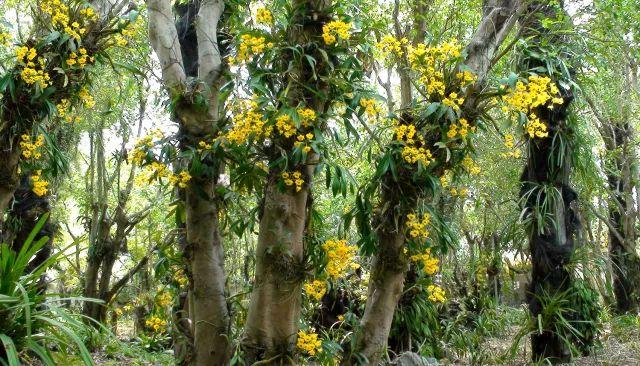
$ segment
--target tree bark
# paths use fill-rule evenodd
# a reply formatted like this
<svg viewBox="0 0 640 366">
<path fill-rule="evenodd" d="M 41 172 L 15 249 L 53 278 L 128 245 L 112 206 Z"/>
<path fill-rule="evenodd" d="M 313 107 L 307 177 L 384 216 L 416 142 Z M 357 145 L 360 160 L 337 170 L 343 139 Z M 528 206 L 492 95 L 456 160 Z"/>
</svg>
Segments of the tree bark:
<svg viewBox="0 0 640 366">
<path fill-rule="evenodd" d="M 638 286 L 640 282 L 640 259 L 635 249 L 637 236 L 635 226 L 637 214 L 633 197 L 633 182 L 632 175 L 637 164 L 633 146 L 632 128 L 628 122 L 609 120 L 607 124 L 603 124 L 600 129 L 608 152 L 611 156 L 611 166 L 607 171 L 607 179 L 612 196 L 609 203 L 609 254 L 612 264 L 613 286 L 616 303 L 616 311 L 621 314 L 640 309 L 640 290 Z"/>
<path fill-rule="evenodd" d="M 17 169 L 21 153 L 18 141 L 15 137 L 7 146 L 1 146 L 0 149 L 0 231 L 3 230 L 4 217 L 9 207 L 15 191 L 18 187 L 19 183 L 19 178 Z M 0 237 L 3 237 L 2 232 L 0 232 Z"/>
<path fill-rule="evenodd" d="M 301 282 L 303 278 L 301 267 L 303 252 L 303 240 L 308 198 L 310 187 L 306 186 L 299 193 L 291 190 L 282 193 L 277 185 L 278 176 L 272 175 L 265 189 L 264 212 L 260 222 L 260 227 L 256 252 L 256 264 L 254 286 L 247 318 L 244 342 L 250 357 L 254 359 L 271 358 L 281 353 L 292 354 L 295 345 L 301 309 Z M 313 169 L 308 169 L 304 180 L 308 181 Z"/>
<path fill-rule="evenodd" d="M 218 207 L 215 196 L 213 181 L 206 182 L 199 178 L 191 180 L 186 190 L 186 208 L 187 246 L 191 249 L 190 266 L 193 273 L 193 309 L 195 360 L 195 365 L 225 365 L 230 355 L 229 338 L 229 317 L 225 293 L 224 257 L 221 237 L 218 228 Z"/>
<path fill-rule="evenodd" d="M 371 273 L 365 312 L 360 322 L 361 330 L 357 332 L 355 348 L 359 354 L 365 357 L 370 365 L 378 365 L 385 351 L 389 334 L 391 327 L 396 306 L 402 294 L 403 290 L 405 275 L 409 267 L 409 263 L 403 253 L 405 238 L 403 227 L 391 233 L 388 229 L 380 229 L 378 233 L 380 244 L 379 253 L 375 256 Z"/>
<path fill-rule="evenodd" d="M 527 295 L 529 309 L 534 320 L 540 316 L 544 323 L 541 332 L 537 326 L 531 337 L 532 357 L 534 361 L 546 360 L 552 363 L 570 362 L 572 356 L 569 346 L 571 335 L 568 329 L 563 329 L 557 322 L 556 314 L 544 314 L 547 300 L 561 295 L 571 287 L 572 275 L 567 265 L 570 261 L 574 250 L 574 239 L 579 223 L 573 207 L 577 202 L 577 194 L 570 186 L 571 164 L 569 144 L 564 144 L 564 150 L 560 152 L 556 142 L 557 135 L 570 136 L 571 132 L 567 124 L 570 105 L 573 99 L 572 90 L 559 86 L 563 104 L 557 105 L 552 109 L 542 106 L 533 111 L 547 127 L 549 131 L 549 137 L 529 139 L 527 163 L 521 178 L 521 196 L 524 203 L 524 208 L 530 216 L 537 210 L 542 210 L 541 204 L 545 200 L 548 204 L 544 222 L 538 222 L 535 216 L 531 216 L 531 225 L 529 229 L 529 248 L 532 260 L 532 276 Z M 522 18 L 523 36 L 531 39 L 529 47 L 535 49 L 536 45 L 557 45 L 563 41 L 543 26 L 543 19 L 557 19 L 562 10 L 541 0 L 529 4 L 529 9 Z M 535 58 L 524 58 L 520 67 L 523 73 L 540 66 L 545 66 L 543 62 Z M 559 153 L 566 158 L 560 159 Z"/>
</svg>

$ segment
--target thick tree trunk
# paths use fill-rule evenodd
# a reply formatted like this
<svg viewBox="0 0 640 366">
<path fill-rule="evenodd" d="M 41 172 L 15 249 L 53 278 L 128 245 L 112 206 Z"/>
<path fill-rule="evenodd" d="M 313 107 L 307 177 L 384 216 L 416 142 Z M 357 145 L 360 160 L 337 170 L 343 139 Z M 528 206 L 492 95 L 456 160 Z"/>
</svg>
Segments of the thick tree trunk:
<svg viewBox="0 0 640 366">
<path fill-rule="evenodd" d="M 529 309 L 534 320 L 541 317 L 543 330 L 539 330 L 537 325 L 531 337 L 532 357 L 535 362 L 545 359 L 554 364 L 570 361 L 572 356 L 570 349 L 571 333 L 560 325 L 557 314 L 545 314 L 545 306 L 549 299 L 560 296 L 571 287 L 572 275 L 567 265 L 570 261 L 574 250 L 574 239 L 579 222 L 573 208 L 577 200 L 577 194 L 569 185 L 571 172 L 570 143 L 563 144 L 564 151 L 558 145 L 558 135 L 570 136 L 571 132 L 567 124 L 570 105 L 573 99 L 572 91 L 559 86 L 563 104 L 557 105 L 552 109 L 543 106 L 536 108 L 535 113 L 549 130 L 549 137 L 529 139 L 527 163 L 521 178 L 522 185 L 520 194 L 531 219 L 529 230 L 529 248 L 532 260 L 532 277 L 527 297 Z M 535 49 L 537 43 L 547 46 L 562 42 L 558 35 L 551 35 L 548 28 L 543 25 L 543 19 L 557 19 L 562 9 L 543 1 L 529 3 L 529 10 L 523 18 L 523 38 L 533 37 L 529 47 Z M 534 58 L 522 59 L 521 72 L 525 73 L 534 68 L 545 65 L 541 60 Z M 539 222 L 535 213 L 544 210 L 543 222 Z M 543 201 L 547 203 L 547 209 L 541 207 Z"/>
<path fill-rule="evenodd" d="M 304 277 L 302 267 L 303 252 L 304 246 L 303 241 L 307 217 L 310 207 L 310 192 L 314 169 L 318 159 L 315 153 L 311 153 L 300 170 L 305 183 L 299 192 L 290 186 L 283 193 L 278 186 L 281 171 L 272 172 L 266 181 L 256 256 L 256 266 L 254 287 L 248 312 L 243 343 L 249 364 L 260 359 L 273 359 L 282 364 L 292 364 L 299 325 L 301 306 L 301 290 Z M 293 8 L 295 12 L 286 36 L 291 44 L 300 45 L 306 50 L 310 41 L 320 38 L 323 24 L 328 18 L 326 13 L 331 3 L 327 0 L 293 0 Z M 318 96 L 327 88 L 322 77 L 315 77 L 322 74 L 324 70 L 314 70 L 307 62 L 293 67 L 286 82 L 293 86 L 287 90 L 291 106 L 303 104 L 312 109 L 320 116 L 324 113 L 327 102 Z M 316 59 L 322 59 L 321 53 L 314 50 L 312 56 Z M 281 158 L 278 153 L 272 160 Z"/>
<path fill-rule="evenodd" d="M 111 250 L 107 253 L 103 259 L 99 284 L 98 291 L 98 298 L 104 302 L 101 304 L 96 304 L 95 315 L 95 319 L 104 324 L 106 323 L 106 311 L 111 299 L 109 295 L 111 280 L 113 269 L 116 259 L 116 254 L 112 247 Z"/>
<path fill-rule="evenodd" d="M 613 288 L 616 301 L 616 311 L 621 314 L 640 309 L 640 266 L 640 258 L 636 251 L 636 227 L 637 211 L 633 197 L 634 186 L 632 177 L 638 162 L 632 142 L 633 138 L 632 128 L 629 123 L 610 120 L 601 121 L 600 131 L 608 151 L 611 155 L 611 165 L 607 172 L 607 178 L 612 197 L 609 203 L 609 254 L 612 266 Z"/>
<path fill-rule="evenodd" d="M 403 252 L 405 237 L 403 228 L 399 228 L 397 232 L 391 232 L 387 229 L 380 229 L 378 235 L 380 242 L 379 252 L 374 259 L 373 265 L 370 276 L 368 294 L 365 311 L 360 323 L 360 328 L 356 336 L 356 352 L 367 358 L 369 365 L 378 365 L 385 351 L 397 303 L 402 294 L 406 272 L 409 267 L 409 262 Z M 350 360 L 348 364 L 353 364 L 354 360 Z"/>
<path fill-rule="evenodd" d="M 179 18 L 177 23 L 170 22 L 175 19 L 171 0 L 147 0 L 149 12 L 149 37 L 162 66 L 163 84 L 172 98 L 184 101 L 175 109 L 175 116 L 180 125 L 180 149 L 188 152 L 201 141 L 210 140 L 221 117 L 219 107 L 219 90 L 222 82 L 223 64 L 217 37 L 218 27 L 224 8 L 224 1 L 218 0 L 190 1 L 175 6 Z M 222 170 L 221 162 L 214 158 L 210 158 L 202 164 L 207 166 L 207 171 L 191 179 L 186 189 L 186 255 L 192 273 L 190 307 L 194 330 L 195 365 L 225 365 L 230 357 L 229 328 L 229 316 L 225 293 L 225 279 L 223 250 L 218 221 L 219 207 L 215 191 L 219 175 Z M 195 105 L 190 105 L 185 94 L 190 92 L 203 93 L 209 105 L 206 111 Z M 194 77 L 203 84 L 197 84 L 198 90 L 189 90 L 194 86 L 187 83 L 187 77 Z"/>
<path fill-rule="evenodd" d="M 195 358 L 195 365 L 205 366 L 214 365 L 225 365 L 228 361 L 230 354 L 229 329 L 229 316 L 225 293 L 224 257 L 221 237 L 219 231 L 217 199 L 214 190 L 214 181 L 208 178 L 195 177 L 191 180 L 186 190 L 186 211 L 187 245 L 191 252 L 189 257 L 190 265 L 193 275 L 193 310 Z"/>
<path fill-rule="evenodd" d="M 386 224 L 379 227 L 377 234 L 379 239 L 378 250 L 374 259 L 374 267 L 369 288 L 369 297 L 366 304 L 365 313 L 361 321 L 361 327 L 356 336 L 356 344 L 349 357 L 344 360 L 343 364 L 357 364 L 357 354 L 366 356 L 370 365 L 377 365 L 385 349 L 396 306 L 403 290 L 403 284 L 408 266 L 402 252 L 405 240 L 403 228 L 390 229 L 391 223 L 397 220 L 387 218 Z M 494 54 L 512 28 L 515 22 L 515 16 L 520 7 L 519 0 L 488 0 L 485 4 L 482 20 L 478 26 L 470 44 L 467 48 L 469 55 L 465 63 L 477 75 L 477 82 L 467 95 L 463 110 L 470 119 L 475 119 L 478 114 L 476 109 L 477 93 L 481 91 L 484 80 L 491 66 Z M 404 193 L 402 199 L 392 192 L 385 191 L 382 195 L 380 207 L 400 207 L 400 201 L 411 202 L 418 197 Z M 401 73 L 401 95 L 401 107 L 405 108 L 411 105 L 411 85 L 406 73 Z M 396 182 L 390 181 L 383 185 L 401 191 Z M 399 22 L 396 22 L 396 38 L 401 35 Z M 418 40 L 423 39 L 423 35 L 418 34 Z M 401 215 L 400 223 L 406 219 Z"/>
<path fill-rule="evenodd" d="M 293 354 L 299 323 L 301 307 L 301 296 L 303 241 L 306 221 L 307 205 L 310 187 L 304 187 L 297 193 L 292 188 L 282 193 L 277 185 L 278 177 L 272 174 L 265 189 L 264 203 L 256 252 L 256 264 L 254 288 L 248 313 L 245 331 L 245 344 L 252 359 L 270 358 L 280 354 Z M 305 175 L 305 181 L 309 181 L 312 169 L 310 166 Z"/>
<path fill-rule="evenodd" d="M 5 215 L 13 198 L 14 193 L 18 187 L 19 183 L 19 178 L 17 169 L 20 158 L 21 152 L 17 139 L 13 139 L 15 140 L 9 144 L 11 146 L 1 146 L 0 149 L 0 234 L 2 234 L 4 218 Z"/>
<path fill-rule="evenodd" d="M 93 299 L 97 298 L 98 292 L 98 279 L 99 271 L 101 260 L 95 256 L 90 255 L 87 260 L 87 267 L 85 271 L 85 285 L 83 293 L 84 297 Z M 85 301 L 83 308 L 83 314 L 92 318 L 95 319 L 96 312 L 95 309 L 99 304 L 91 301 Z"/>
<path fill-rule="evenodd" d="M 609 255 L 612 263 L 613 279 L 613 288 L 616 301 L 615 311 L 621 314 L 638 311 L 640 308 L 640 259 L 636 253 L 629 252 L 617 236 L 609 232 Z M 622 216 L 616 211 L 610 213 L 610 217 L 613 225 L 617 227 L 621 227 Z"/>
</svg>

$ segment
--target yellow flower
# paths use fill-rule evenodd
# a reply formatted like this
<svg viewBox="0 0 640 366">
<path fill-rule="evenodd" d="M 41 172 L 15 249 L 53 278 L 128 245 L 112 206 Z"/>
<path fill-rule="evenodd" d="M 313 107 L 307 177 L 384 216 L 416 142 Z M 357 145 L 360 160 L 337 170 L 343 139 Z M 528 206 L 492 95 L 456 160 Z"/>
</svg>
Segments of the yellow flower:
<svg viewBox="0 0 640 366">
<path fill-rule="evenodd" d="M 307 127 L 311 125 L 316 119 L 317 117 L 315 111 L 311 109 L 307 108 L 298 108 L 296 111 L 300 119 L 302 127 Z"/>
<path fill-rule="evenodd" d="M 428 285 L 427 289 L 429 293 L 428 299 L 433 302 L 438 302 L 443 303 L 446 299 L 445 295 L 445 291 L 440 287 L 436 285 Z"/>
<path fill-rule="evenodd" d="M 311 356 L 315 356 L 319 352 L 321 351 L 322 347 L 322 342 L 318 339 L 318 335 L 313 332 L 298 331 L 298 337 L 296 345 L 302 351 L 306 353 Z"/>
<path fill-rule="evenodd" d="M 406 226 L 409 231 L 410 237 L 423 241 L 427 239 L 429 235 L 429 231 L 427 229 L 430 223 L 431 216 L 427 212 L 423 215 L 419 216 L 412 214 L 407 215 L 407 219 Z"/>
<path fill-rule="evenodd" d="M 33 186 L 32 191 L 38 196 L 42 196 L 46 194 L 47 194 L 47 188 L 49 183 L 41 178 L 41 171 L 37 170 L 34 175 L 30 176 L 33 182 Z"/>
<path fill-rule="evenodd" d="M 359 105 L 365 109 L 365 114 L 370 117 L 375 117 L 382 113 L 382 107 L 379 102 L 378 102 L 374 99 L 370 99 L 362 98 L 361 97 Z"/>
<path fill-rule="evenodd" d="M 255 37 L 248 34 L 245 34 L 240 37 L 241 41 L 239 45 L 238 50 L 236 57 L 229 61 L 232 63 L 236 63 L 238 62 L 243 63 L 249 61 L 253 55 L 254 56 L 259 55 L 263 53 L 267 47 L 271 47 L 274 45 L 271 43 L 266 43 L 266 39 L 263 37 Z"/>
<path fill-rule="evenodd" d="M 355 258 L 357 251 L 357 247 L 348 245 L 346 240 L 327 240 L 322 246 L 322 247 L 328 258 L 328 263 L 326 267 L 326 271 L 330 278 L 334 280 L 344 277 L 349 269 L 353 269 L 355 264 Z"/>
<path fill-rule="evenodd" d="M 177 186 L 181 188 L 186 188 L 188 183 L 191 179 L 192 178 L 188 171 L 183 171 L 178 174 L 175 174 L 171 173 L 168 175 L 170 184 Z M 162 164 L 158 164 L 163 167 L 163 172 L 166 168 L 166 165 Z M 161 177 L 160 173 L 158 173 L 158 176 Z M 152 165 L 157 163 L 153 162 Z"/>
<path fill-rule="evenodd" d="M 240 145 L 246 143 L 253 139 L 261 141 L 270 137 L 274 126 L 267 126 L 263 115 L 260 111 L 257 102 L 252 100 L 241 105 L 235 107 L 236 110 L 231 121 L 231 129 L 223 135 L 231 144 Z"/>
<path fill-rule="evenodd" d="M 256 16 L 256 22 L 260 24 L 264 24 L 269 25 L 273 23 L 273 17 L 271 11 L 270 11 L 264 7 L 262 7 L 257 9 Z"/>
<path fill-rule="evenodd" d="M 296 192 L 299 192 L 302 188 L 304 181 L 302 178 L 302 174 L 298 171 L 292 173 L 291 177 L 293 177 L 293 179 L 290 178 L 290 176 L 288 172 L 283 172 L 282 174 L 283 182 L 284 182 L 286 186 L 294 186 L 295 184 L 295 188 Z"/>
<path fill-rule="evenodd" d="M 403 49 L 408 43 L 408 39 L 404 38 L 400 40 L 391 35 L 385 35 L 376 45 L 376 47 L 379 51 L 383 59 L 388 62 L 392 61 L 394 57 L 398 58 L 402 57 L 404 53 Z"/>
<path fill-rule="evenodd" d="M 347 23 L 340 21 L 331 21 L 323 26 L 323 32 L 322 36 L 324 41 L 327 45 L 331 45 L 336 43 L 338 39 L 345 40 L 349 40 L 350 36 L 351 23 Z"/>
<path fill-rule="evenodd" d="M 435 274 L 439 269 L 439 259 L 431 257 L 431 249 L 427 248 L 424 253 L 411 256 L 410 259 L 415 262 L 421 262 L 423 266 L 423 270 L 427 275 L 431 276 Z"/>
<path fill-rule="evenodd" d="M 163 334 L 162 333 L 166 332 L 167 321 L 159 318 L 158 316 L 153 316 L 148 319 L 147 319 L 145 323 L 146 327 L 153 331 L 159 333 Z"/>
<path fill-rule="evenodd" d="M 526 132 L 530 138 L 544 138 L 548 136 L 547 126 L 539 120 L 534 110 L 539 107 L 545 106 L 550 109 L 557 105 L 563 104 L 563 100 L 560 96 L 558 87 L 552 81 L 548 76 L 530 75 L 526 83 L 522 81 L 518 81 L 513 89 L 501 98 L 506 105 L 502 109 L 506 111 L 513 110 L 522 113 L 528 116 L 525 128 Z"/>
<path fill-rule="evenodd" d="M 307 295 L 314 298 L 319 302 L 325 294 L 327 290 L 327 285 L 325 281 L 319 280 L 315 280 L 311 282 L 304 285 L 305 291 Z"/>
</svg>

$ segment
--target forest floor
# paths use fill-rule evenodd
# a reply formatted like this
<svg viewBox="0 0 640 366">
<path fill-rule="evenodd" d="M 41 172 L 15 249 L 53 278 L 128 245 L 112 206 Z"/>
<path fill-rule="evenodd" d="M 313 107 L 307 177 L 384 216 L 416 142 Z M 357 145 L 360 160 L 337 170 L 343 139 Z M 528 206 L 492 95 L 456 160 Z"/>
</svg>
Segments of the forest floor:
<svg viewBox="0 0 640 366">
<path fill-rule="evenodd" d="M 600 344 L 589 356 L 576 357 L 571 365 L 580 366 L 640 366 L 640 316 L 638 317 L 621 317 L 612 319 L 604 325 L 604 329 L 599 340 Z M 485 343 L 486 348 L 489 354 L 500 355 L 488 362 L 479 364 L 486 365 L 506 365 L 511 366 L 528 365 L 531 355 L 529 343 L 523 341 L 514 357 L 505 357 L 513 343 L 515 334 L 519 333 L 520 327 L 511 325 L 506 332 L 501 332 L 501 336 L 488 338 Z M 458 360 L 454 365 L 471 365 L 471 362 Z M 496 358 L 505 361 L 495 362 Z"/>
<path fill-rule="evenodd" d="M 449 349 L 451 356 L 440 360 L 440 365 L 455 365 L 518 366 L 530 364 L 530 349 L 527 343 L 529 337 L 524 337 L 514 352 L 510 352 L 516 336 L 520 331 L 523 324 L 518 322 L 519 316 L 513 316 L 513 311 L 508 311 L 512 314 L 501 315 L 511 319 L 504 322 L 500 329 L 495 329 L 495 334 L 484 338 L 475 351 L 469 349 L 459 348 L 453 352 L 453 343 Z M 627 316 L 608 319 L 603 325 L 604 329 L 599 339 L 600 344 L 590 356 L 574 358 L 574 366 L 640 366 L 640 317 Z M 120 336 L 120 342 L 111 342 L 100 351 L 92 354 L 95 364 L 99 366 L 120 366 L 173 365 L 173 356 L 170 351 L 160 351 L 152 352 L 138 344 L 130 342 L 131 338 Z M 82 364 L 79 359 L 63 360 L 66 366 L 78 366 Z M 129 334 L 129 329 L 123 331 Z"/>
</svg>

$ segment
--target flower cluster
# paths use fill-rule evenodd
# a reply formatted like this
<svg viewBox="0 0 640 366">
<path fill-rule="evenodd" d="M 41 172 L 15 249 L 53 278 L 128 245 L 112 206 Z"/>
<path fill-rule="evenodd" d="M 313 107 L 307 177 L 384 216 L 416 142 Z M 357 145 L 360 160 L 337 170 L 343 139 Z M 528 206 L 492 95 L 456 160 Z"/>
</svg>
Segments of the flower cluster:
<svg viewBox="0 0 640 366">
<path fill-rule="evenodd" d="M 459 96 L 458 95 L 457 93 L 453 92 L 451 93 L 450 93 L 448 97 L 445 97 L 442 101 L 443 104 L 455 110 L 460 110 L 460 106 L 464 103 L 464 98 Z"/>
<path fill-rule="evenodd" d="M 4 27 L 0 26 L 0 46 L 9 46 L 12 38 L 11 34 L 4 29 Z"/>
<path fill-rule="evenodd" d="M 315 356 L 317 353 L 321 351 L 322 347 L 322 342 L 318 339 L 318 335 L 313 332 L 306 332 L 302 330 L 298 332 L 298 338 L 296 344 L 298 348 L 306 353 L 311 356 Z"/>
<path fill-rule="evenodd" d="M 477 165 L 471 157 L 470 155 L 466 155 L 462 162 L 463 167 L 464 167 L 467 172 L 473 175 L 477 175 L 481 172 L 481 168 Z"/>
<path fill-rule="evenodd" d="M 450 63 L 457 60 L 461 57 L 462 46 L 454 39 L 433 47 L 424 44 L 420 44 L 416 46 L 409 46 L 407 57 L 411 68 L 418 73 L 419 77 L 418 82 L 425 87 L 427 93 L 431 96 L 445 97 L 445 67 Z M 457 74 L 460 87 L 464 87 L 476 79 L 470 75 L 462 72 Z M 453 105 L 460 104 L 457 96 L 454 98 L 446 98 L 448 103 Z"/>
<path fill-rule="evenodd" d="M 376 44 L 376 48 L 380 51 L 380 55 L 383 59 L 388 61 L 392 61 L 393 57 L 399 58 L 403 56 L 404 52 L 403 48 L 409 43 L 407 38 L 403 38 L 399 40 L 391 35 L 386 35 Z"/>
<path fill-rule="evenodd" d="M 328 240 L 321 246 L 327 255 L 328 259 L 328 263 L 325 270 L 331 279 L 336 280 L 344 276 L 349 269 L 356 269 L 360 266 L 355 262 L 355 258 L 357 251 L 357 247 L 348 245 L 346 240 Z"/>
<path fill-rule="evenodd" d="M 186 171 L 181 171 L 181 172 L 177 174 L 171 173 L 169 175 L 169 181 L 171 185 L 177 186 L 181 188 L 185 188 L 187 187 L 187 183 L 192 179 L 191 175 Z"/>
<path fill-rule="evenodd" d="M 30 176 L 33 183 L 33 186 L 32 191 L 38 196 L 42 196 L 46 194 L 47 194 L 47 188 L 49 183 L 43 179 L 42 180 L 41 174 L 41 170 L 36 170 L 34 175 Z"/>
<path fill-rule="evenodd" d="M 327 290 L 327 285 L 326 281 L 320 280 L 314 280 L 304 285 L 305 291 L 307 295 L 314 298 L 318 301 L 322 299 L 325 294 Z"/>
<path fill-rule="evenodd" d="M 283 172 L 282 175 L 283 180 L 285 185 L 288 186 L 293 186 L 295 185 L 296 192 L 299 192 L 301 190 L 304 183 L 301 172 L 297 171 L 291 173 L 287 172 Z"/>
<path fill-rule="evenodd" d="M 549 133 L 548 132 L 547 125 L 541 121 L 534 113 L 530 113 L 528 117 L 527 122 L 525 127 L 526 131 L 530 138 L 538 137 L 539 138 L 543 138 L 548 137 Z"/>
<path fill-rule="evenodd" d="M 84 104 L 86 108 L 93 108 L 95 105 L 95 101 L 92 95 L 89 94 L 89 89 L 85 86 L 78 92 L 78 96 L 80 99 Z"/>
<path fill-rule="evenodd" d="M 95 60 L 94 56 L 89 56 L 85 48 L 82 47 L 78 49 L 78 53 L 74 52 L 70 53 L 66 61 L 66 65 L 71 67 L 72 66 L 76 66 L 82 69 L 89 62 L 93 63 Z"/>
<path fill-rule="evenodd" d="M 166 331 L 167 321 L 160 318 L 156 316 L 153 316 L 146 320 L 145 324 L 147 327 L 155 332 L 163 333 Z"/>
<path fill-rule="evenodd" d="M 271 11 L 264 7 L 262 7 L 257 9 L 256 14 L 256 22 L 260 24 L 271 25 L 273 22 L 273 16 L 271 12 Z"/>
<path fill-rule="evenodd" d="M 147 154 L 146 150 L 152 148 L 154 145 L 154 139 L 161 139 L 165 136 L 159 128 L 155 130 L 151 131 L 151 133 L 139 139 L 136 142 L 130 158 L 130 162 L 134 164 L 141 165 L 143 164 Z"/>
<path fill-rule="evenodd" d="M 559 89 L 548 76 L 530 75 L 526 83 L 522 81 L 517 82 L 514 89 L 510 90 L 507 94 L 502 96 L 502 100 L 507 105 L 503 106 L 503 111 L 515 110 L 528 116 L 528 121 L 525 127 L 526 131 L 530 138 L 543 138 L 548 136 L 547 126 L 543 123 L 535 113 L 535 108 L 545 106 L 550 109 L 554 109 L 554 105 L 559 105 L 563 104 L 563 100 L 560 96 Z"/>
<path fill-rule="evenodd" d="M 348 23 L 340 21 L 331 21 L 323 26 L 323 32 L 322 36 L 324 41 L 326 45 L 331 45 L 335 44 L 339 40 L 349 40 L 350 36 L 351 23 Z"/>
<path fill-rule="evenodd" d="M 70 18 L 70 8 L 60 0 L 42 0 L 39 5 L 41 10 L 50 17 L 52 26 L 56 29 L 65 33 L 79 41 L 86 32 L 87 30 L 87 24 L 84 22 L 95 22 L 98 17 L 93 8 L 87 7 L 80 10 L 79 13 L 82 18 L 77 20 L 82 20 L 83 24 Z"/>
<path fill-rule="evenodd" d="M 33 142 L 28 134 L 22 134 L 21 139 L 20 146 L 22 150 L 22 156 L 26 159 L 33 159 L 38 160 L 41 156 L 39 149 L 43 146 L 44 140 L 44 136 L 39 134 Z"/>
<path fill-rule="evenodd" d="M 264 53 L 265 48 L 272 48 L 274 43 L 267 43 L 265 37 L 255 37 L 249 34 L 245 34 L 240 37 L 241 39 L 237 54 L 235 58 L 231 57 L 228 61 L 232 64 L 248 62 L 252 57 Z"/>
<path fill-rule="evenodd" d="M 431 216 L 427 213 L 420 217 L 413 213 L 407 214 L 407 221 L 406 225 L 408 230 L 411 238 L 422 240 L 426 240 L 429 236 L 429 232 L 427 228 L 430 223 Z"/>
<path fill-rule="evenodd" d="M 260 140 L 270 137 L 274 126 L 266 126 L 266 122 L 262 113 L 260 113 L 258 103 L 253 100 L 238 108 L 238 109 L 232 118 L 232 127 L 225 135 L 226 138 L 230 143 L 238 145 L 243 144 L 253 138 Z"/>
<path fill-rule="evenodd" d="M 445 188 L 449 187 L 453 179 L 453 173 L 449 170 L 445 170 L 439 179 L 442 187 Z"/>
<path fill-rule="evenodd" d="M 173 280 L 181 287 L 183 287 L 188 284 L 188 279 L 183 269 L 179 268 L 174 272 L 173 276 Z"/>
<path fill-rule="evenodd" d="M 130 40 L 133 40 L 135 36 L 139 29 L 138 22 L 130 22 L 124 28 L 120 30 L 120 34 L 116 34 L 113 41 L 117 46 L 124 47 L 128 45 Z M 141 19 L 140 17 L 136 19 Z"/>
<path fill-rule="evenodd" d="M 396 127 L 394 131 L 397 141 L 404 143 L 404 146 L 401 154 L 403 159 L 410 164 L 420 163 L 425 167 L 435 160 L 430 150 L 424 148 L 424 139 L 422 135 L 418 134 L 415 126 L 411 124 L 408 125 L 400 125 Z"/>
<path fill-rule="evenodd" d="M 464 118 L 460 118 L 458 121 L 458 124 L 454 123 L 451 124 L 447 133 L 447 138 L 452 139 L 459 135 L 462 139 L 466 138 L 470 130 L 474 132 L 476 131 L 476 126 L 470 126 L 468 121 Z"/>
<path fill-rule="evenodd" d="M 167 291 L 163 291 L 156 295 L 156 303 L 159 307 L 164 308 L 170 306 L 173 302 L 173 298 L 171 293 Z"/>
<path fill-rule="evenodd" d="M 36 58 L 38 55 L 37 50 L 32 47 L 23 46 L 16 48 L 15 52 L 17 60 L 20 64 L 24 66 L 20 74 L 23 81 L 29 85 L 37 84 L 43 89 L 50 85 L 50 76 L 45 70 L 45 61 L 43 57 Z"/>
<path fill-rule="evenodd" d="M 290 116 L 285 114 L 286 115 L 280 115 L 276 120 L 276 126 L 279 133 L 287 138 L 293 136 L 296 132 L 296 127 L 292 120 Z"/>
<path fill-rule="evenodd" d="M 440 287 L 436 285 L 428 285 L 427 289 L 429 293 L 428 299 L 433 302 L 437 302 L 444 303 L 446 299 L 445 295 L 445 291 Z"/>
<path fill-rule="evenodd" d="M 410 259 L 415 262 L 421 262 L 423 267 L 423 271 L 430 276 L 434 274 L 438 271 L 439 267 L 439 259 L 431 257 L 431 249 L 427 248 L 424 253 L 410 256 Z"/>
<path fill-rule="evenodd" d="M 302 150 L 306 153 L 308 153 L 311 149 L 311 147 L 307 144 L 312 140 L 314 136 L 313 133 L 309 133 L 305 134 L 301 134 L 296 137 L 296 142 L 294 143 L 294 147 L 301 147 Z"/>
<path fill-rule="evenodd" d="M 468 189 L 463 187 L 458 189 L 454 187 L 453 186 L 450 190 L 450 194 L 453 196 L 466 197 L 468 193 Z"/>
<path fill-rule="evenodd" d="M 374 99 L 371 99 L 361 98 L 359 103 L 362 108 L 364 108 L 365 114 L 370 117 L 377 117 L 381 112 L 382 114 L 383 109 L 379 102 Z"/>
<path fill-rule="evenodd" d="M 516 158 L 516 159 L 521 157 L 521 153 L 520 149 L 515 148 L 514 136 L 511 134 L 506 134 L 505 137 L 504 146 L 511 151 L 502 154 L 502 156 L 506 158 L 511 157 Z"/>
<path fill-rule="evenodd" d="M 315 111 L 311 109 L 307 108 L 298 108 L 296 111 L 300 119 L 301 125 L 304 127 L 308 127 L 315 121 L 317 117 Z"/>
</svg>

